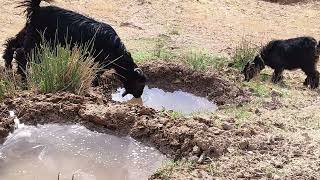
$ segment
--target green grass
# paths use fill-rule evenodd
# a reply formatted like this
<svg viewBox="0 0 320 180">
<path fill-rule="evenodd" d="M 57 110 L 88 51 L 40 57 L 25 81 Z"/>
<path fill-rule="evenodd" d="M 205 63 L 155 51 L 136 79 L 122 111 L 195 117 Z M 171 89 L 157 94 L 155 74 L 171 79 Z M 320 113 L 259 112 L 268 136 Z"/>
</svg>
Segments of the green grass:
<svg viewBox="0 0 320 180">
<path fill-rule="evenodd" d="M 148 60 L 169 60 L 174 59 L 172 58 L 176 56 L 173 53 L 168 50 L 164 48 L 156 48 L 158 49 L 151 50 L 147 51 L 149 50 L 134 52 L 133 51 L 132 56 L 133 58 L 136 63 L 141 63 Z"/>
<path fill-rule="evenodd" d="M 40 47 L 36 48 L 35 49 L 30 58 L 30 66 L 28 69 L 28 80 L 30 88 L 34 88 L 38 91 L 42 93 L 50 93 L 62 91 L 66 91 L 71 92 L 77 94 L 83 94 L 91 85 L 92 80 L 93 80 L 98 69 L 95 67 L 97 67 L 94 63 L 94 58 L 90 56 L 90 52 L 88 46 L 74 46 L 70 51 L 70 45 L 64 46 L 58 44 L 52 47 L 49 42 L 43 41 Z"/>
<path fill-rule="evenodd" d="M 264 84 L 266 83 L 260 82 L 251 81 L 249 82 L 243 82 L 244 86 L 249 87 L 250 90 L 254 96 L 261 97 L 269 97 L 270 95 L 270 88 L 269 88 Z"/>
<path fill-rule="evenodd" d="M 247 62 L 254 59 L 255 56 L 259 48 L 258 46 L 254 45 L 250 42 L 246 40 L 242 40 L 236 48 L 234 54 L 233 52 L 233 56 L 231 58 L 232 60 L 231 67 L 233 67 L 239 70 L 242 70 Z"/>
<path fill-rule="evenodd" d="M 166 39 L 164 38 L 158 38 L 154 40 L 153 48 L 148 50 L 133 52 L 132 54 L 133 58 L 136 63 L 140 63 L 145 61 L 148 60 L 170 60 L 174 57 L 175 57 L 174 53 L 167 49 L 166 44 Z"/>
<path fill-rule="evenodd" d="M 249 111 L 249 107 L 247 106 L 243 106 L 241 107 L 236 107 L 230 108 L 223 110 L 224 115 L 228 116 L 226 117 L 231 117 L 235 119 L 235 125 L 238 127 L 242 125 L 243 123 L 249 121 L 253 114 Z M 221 125 L 224 121 L 225 120 L 221 120 Z"/>
<path fill-rule="evenodd" d="M 192 69 L 197 70 L 206 70 L 210 68 L 220 68 L 224 66 L 228 61 L 228 58 L 224 57 L 220 55 L 211 54 L 206 52 L 200 51 L 190 51 L 184 58 L 187 65 L 191 67 Z"/>
<path fill-rule="evenodd" d="M 158 170 L 157 171 L 153 176 L 152 178 L 153 178 L 166 179 L 164 180 L 170 179 L 173 172 L 186 171 L 190 171 L 194 169 L 195 165 L 195 163 L 190 161 L 184 161 L 180 160 L 182 161 L 170 161 L 162 168 Z"/>
</svg>

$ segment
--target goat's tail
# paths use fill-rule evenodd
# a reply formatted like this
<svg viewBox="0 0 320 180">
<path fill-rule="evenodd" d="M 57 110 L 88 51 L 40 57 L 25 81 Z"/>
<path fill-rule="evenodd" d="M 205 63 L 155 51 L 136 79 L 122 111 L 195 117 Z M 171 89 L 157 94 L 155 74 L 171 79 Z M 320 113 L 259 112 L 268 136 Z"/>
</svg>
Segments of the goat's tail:
<svg viewBox="0 0 320 180">
<path fill-rule="evenodd" d="M 38 10 L 40 7 L 40 5 L 41 1 L 45 1 L 49 3 L 55 1 L 53 0 L 24 0 L 16 7 L 22 7 L 26 8 L 25 12 L 27 12 L 27 16 L 28 16 L 33 13 L 33 12 Z"/>
</svg>

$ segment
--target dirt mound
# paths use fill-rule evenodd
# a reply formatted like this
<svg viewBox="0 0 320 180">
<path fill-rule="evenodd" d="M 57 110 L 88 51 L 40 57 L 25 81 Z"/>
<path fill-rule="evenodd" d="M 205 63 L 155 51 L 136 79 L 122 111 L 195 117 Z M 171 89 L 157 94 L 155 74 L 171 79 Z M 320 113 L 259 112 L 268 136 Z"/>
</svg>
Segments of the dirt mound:
<svg viewBox="0 0 320 180">
<path fill-rule="evenodd" d="M 152 109 L 139 106 L 131 106 L 107 101 L 95 94 L 88 94 L 86 97 L 74 95 L 69 93 L 62 93 L 58 94 L 51 94 L 34 96 L 32 95 L 24 95 L 15 99 L 6 99 L 1 109 L 4 118 L 9 116 L 8 109 L 14 109 L 21 122 L 26 124 L 33 125 L 51 123 L 70 124 L 79 123 L 91 129 L 99 132 L 108 133 L 112 132 L 120 136 L 129 135 L 138 140 L 151 144 L 164 153 L 170 155 L 175 158 L 192 157 L 198 160 L 201 156 L 218 157 L 225 153 L 233 140 L 233 134 L 237 132 L 229 128 L 227 129 L 220 125 L 215 123 L 213 119 L 199 118 L 182 118 L 174 119 L 168 114 L 156 111 Z M 5 137 L 12 129 L 13 119 L 5 120 L 1 118 L 1 123 L 6 123 L 6 125 L 0 124 L 5 131 L 0 136 Z"/>
</svg>

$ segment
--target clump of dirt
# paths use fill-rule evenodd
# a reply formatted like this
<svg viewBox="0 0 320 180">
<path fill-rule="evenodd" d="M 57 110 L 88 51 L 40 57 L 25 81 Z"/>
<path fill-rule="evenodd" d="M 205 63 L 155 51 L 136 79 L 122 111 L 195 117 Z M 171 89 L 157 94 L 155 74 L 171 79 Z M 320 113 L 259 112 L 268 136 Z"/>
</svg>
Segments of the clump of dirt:
<svg viewBox="0 0 320 180">
<path fill-rule="evenodd" d="M 5 138 L 8 134 L 14 130 L 14 123 L 13 119 L 8 116 L 6 117 L 5 118 L 3 112 L 5 111 L 0 110 L 0 117 L 1 115 L 0 120 L 0 143 L 2 143 L 3 138 Z"/>
<path fill-rule="evenodd" d="M 148 80 L 148 87 L 156 87 L 171 92 L 179 90 L 193 94 L 202 97 L 206 97 L 208 100 L 213 101 L 218 105 L 231 105 L 229 104 L 238 105 L 245 102 L 247 102 L 250 100 L 248 92 L 238 87 L 234 84 L 222 78 L 218 73 L 212 72 L 202 72 L 194 70 L 180 63 L 165 61 L 151 61 L 140 65 L 141 68 L 147 76 Z M 107 91 L 105 92 L 110 92 L 110 89 L 114 89 L 120 85 L 111 76 L 112 73 L 107 73 L 104 84 Z M 106 93 L 106 96 L 110 96 L 110 94 Z"/>
</svg>

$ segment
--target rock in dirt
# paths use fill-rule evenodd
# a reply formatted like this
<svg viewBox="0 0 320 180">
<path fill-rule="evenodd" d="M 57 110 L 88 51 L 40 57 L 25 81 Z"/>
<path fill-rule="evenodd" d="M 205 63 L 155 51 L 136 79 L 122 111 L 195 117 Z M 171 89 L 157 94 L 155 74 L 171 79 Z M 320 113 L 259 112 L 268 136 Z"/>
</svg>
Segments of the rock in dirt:
<svg viewBox="0 0 320 180">
<path fill-rule="evenodd" d="M 230 130 L 234 129 L 234 125 L 233 125 L 229 123 L 225 122 L 222 124 L 222 128 L 225 130 Z"/>
</svg>

